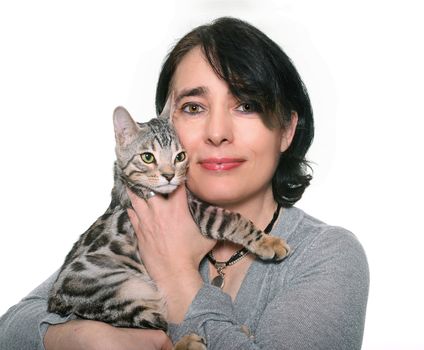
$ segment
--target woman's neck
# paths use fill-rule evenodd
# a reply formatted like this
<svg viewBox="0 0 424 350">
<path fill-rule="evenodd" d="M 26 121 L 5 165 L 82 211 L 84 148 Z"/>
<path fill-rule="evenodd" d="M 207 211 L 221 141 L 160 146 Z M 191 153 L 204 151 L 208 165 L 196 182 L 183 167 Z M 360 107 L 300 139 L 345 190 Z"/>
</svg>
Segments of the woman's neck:
<svg viewBox="0 0 424 350">
<path fill-rule="evenodd" d="M 252 221 L 258 229 L 264 230 L 272 218 L 275 211 L 277 207 L 277 204 L 274 199 L 271 186 L 270 188 L 260 193 L 249 199 L 238 202 L 218 204 L 217 205 L 231 211 L 236 212 L 240 214 L 244 217 Z"/>
<path fill-rule="evenodd" d="M 218 204 L 220 206 L 231 211 L 239 213 L 246 218 L 252 221 L 258 229 L 264 230 L 271 220 L 277 207 L 277 203 L 275 201 L 271 190 L 261 195 L 251 199 L 251 200 L 238 203 L 234 203 L 222 205 Z M 228 241 L 219 241 L 213 250 L 215 258 L 219 261 L 226 261 L 238 250 L 242 248 L 242 246 Z"/>
</svg>

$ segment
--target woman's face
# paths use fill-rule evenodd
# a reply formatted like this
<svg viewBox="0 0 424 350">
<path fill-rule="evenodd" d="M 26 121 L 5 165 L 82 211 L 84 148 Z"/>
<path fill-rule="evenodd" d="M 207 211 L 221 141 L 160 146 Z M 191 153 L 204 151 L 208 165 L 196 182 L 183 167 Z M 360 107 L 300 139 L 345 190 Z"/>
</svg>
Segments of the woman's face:
<svg viewBox="0 0 424 350">
<path fill-rule="evenodd" d="M 189 189 L 202 200 L 221 206 L 237 205 L 252 199 L 272 196 L 271 180 L 276 169 L 281 151 L 287 148 L 292 136 L 292 130 L 286 130 L 285 134 L 281 128 L 268 129 L 263 123 L 259 114 L 245 101 L 237 101 L 228 89 L 227 83 L 218 77 L 206 60 L 200 48 L 195 48 L 186 54 L 178 66 L 173 78 L 172 90 L 174 103 L 173 120 L 178 135 L 189 156 L 189 166 L 187 181 Z"/>
</svg>

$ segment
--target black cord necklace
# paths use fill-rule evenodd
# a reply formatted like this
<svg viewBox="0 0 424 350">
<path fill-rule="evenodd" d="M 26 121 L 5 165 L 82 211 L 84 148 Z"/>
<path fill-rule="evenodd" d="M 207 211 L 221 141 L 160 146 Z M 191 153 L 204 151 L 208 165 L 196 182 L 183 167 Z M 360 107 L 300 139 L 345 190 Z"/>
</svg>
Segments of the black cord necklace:
<svg viewBox="0 0 424 350">
<path fill-rule="evenodd" d="M 226 261 L 218 261 L 214 258 L 213 254 L 213 250 L 210 251 L 207 256 L 209 260 L 214 266 L 219 274 L 211 282 L 211 284 L 218 287 L 222 289 L 224 286 L 225 281 L 224 280 L 225 272 L 224 274 L 224 269 L 229 266 L 233 265 L 245 257 L 248 253 L 248 249 L 244 247 L 235 253 Z M 267 226 L 264 231 L 267 235 L 271 231 L 278 217 L 279 213 L 281 209 L 281 205 L 278 203 L 276 210 L 273 215 L 272 219 Z"/>
</svg>

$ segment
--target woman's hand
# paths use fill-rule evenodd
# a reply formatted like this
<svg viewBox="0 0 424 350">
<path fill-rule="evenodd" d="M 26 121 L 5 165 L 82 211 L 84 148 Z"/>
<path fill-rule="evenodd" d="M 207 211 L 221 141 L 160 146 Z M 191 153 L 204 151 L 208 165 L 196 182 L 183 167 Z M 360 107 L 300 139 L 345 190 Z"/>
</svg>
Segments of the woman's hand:
<svg viewBox="0 0 424 350">
<path fill-rule="evenodd" d="M 105 323 L 101 322 L 85 320 L 74 320 L 62 324 L 52 325 L 48 327 L 44 340 L 45 349 L 48 350 L 138 350 L 172 350 L 172 344 L 169 338 L 163 331 L 146 329 L 117 328 Z"/>
<path fill-rule="evenodd" d="M 168 318 L 172 323 L 181 321 L 188 307 L 203 283 L 198 271 L 199 264 L 204 257 L 215 245 L 217 241 L 203 237 L 192 218 L 188 206 L 185 186 L 180 186 L 166 198 L 159 194 L 145 201 L 128 191 L 134 210 L 128 210 L 129 216 L 138 238 L 141 257 L 150 275 L 167 298 L 168 312 Z"/>
</svg>

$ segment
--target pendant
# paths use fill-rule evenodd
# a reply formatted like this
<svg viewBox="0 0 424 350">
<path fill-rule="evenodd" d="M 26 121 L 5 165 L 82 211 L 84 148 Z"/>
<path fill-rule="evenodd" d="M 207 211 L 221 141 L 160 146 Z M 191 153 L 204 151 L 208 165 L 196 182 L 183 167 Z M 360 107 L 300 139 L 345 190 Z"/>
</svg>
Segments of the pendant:
<svg viewBox="0 0 424 350">
<path fill-rule="evenodd" d="M 216 277 L 212 279 L 211 284 L 214 286 L 218 287 L 222 289 L 224 285 L 224 277 L 223 275 L 220 275 L 216 276 Z"/>
</svg>

